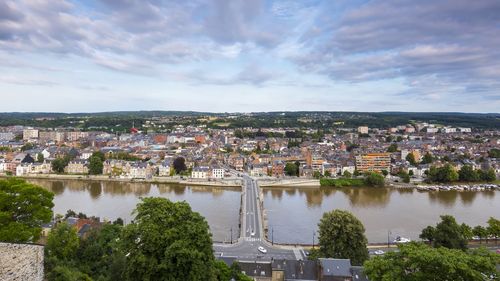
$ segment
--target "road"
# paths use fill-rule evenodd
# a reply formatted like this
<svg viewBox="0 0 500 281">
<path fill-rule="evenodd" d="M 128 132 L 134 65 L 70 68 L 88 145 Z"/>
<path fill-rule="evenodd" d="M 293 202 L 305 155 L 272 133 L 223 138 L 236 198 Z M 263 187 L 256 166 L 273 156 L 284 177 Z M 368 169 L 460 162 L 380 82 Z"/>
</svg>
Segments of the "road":
<svg viewBox="0 0 500 281">
<path fill-rule="evenodd" d="M 242 194 L 243 198 L 242 203 L 242 220 L 240 237 L 235 244 L 213 244 L 214 251 L 217 256 L 235 257 L 241 260 L 256 260 L 254 259 L 265 260 L 276 259 L 303 260 L 306 258 L 304 250 L 299 247 L 288 247 L 272 246 L 265 238 L 261 213 L 259 206 L 259 189 L 257 181 L 246 174 L 240 172 L 232 171 L 231 174 L 242 176 L 243 182 Z M 267 252 L 263 253 L 258 250 L 258 246 L 265 248 Z"/>
</svg>

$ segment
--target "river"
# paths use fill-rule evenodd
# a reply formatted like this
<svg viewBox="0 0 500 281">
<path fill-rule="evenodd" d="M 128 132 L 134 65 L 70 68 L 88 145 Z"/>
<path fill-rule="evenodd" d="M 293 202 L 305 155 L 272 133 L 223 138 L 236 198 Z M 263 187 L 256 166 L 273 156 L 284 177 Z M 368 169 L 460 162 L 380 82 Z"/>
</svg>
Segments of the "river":
<svg viewBox="0 0 500 281">
<path fill-rule="evenodd" d="M 133 218 L 131 214 L 141 197 L 164 197 L 176 202 L 184 200 L 190 204 L 192 209 L 205 217 L 210 227 L 214 241 L 226 241 L 230 239 L 231 227 L 233 231 L 233 239 L 239 237 L 239 215 L 241 188 L 233 187 L 189 186 L 171 184 L 161 184 L 97 181 L 61 180 L 28 179 L 33 183 L 41 186 L 54 193 L 54 212 L 64 214 L 70 209 L 103 219 L 114 220 L 120 216 L 127 224 Z"/>
<path fill-rule="evenodd" d="M 275 242 L 290 243 L 302 243 L 311 244 L 313 239 L 313 232 L 317 230 L 317 225 L 324 212 L 330 211 L 334 209 L 344 209 L 353 213 L 364 224 L 368 241 L 372 243 L 387 242 L 388 238 L 392 241 L 397 235 L 417 240 L 422 229 L 428 225 L 434 225 L 440 220 L 439 216 L 443 214 L 453 215 L 459 223 L 464 222 L 472 226 L 480 224 L 485 226 L 489 216 L 500 217 L 500 195 L 498 191 L 467 192 L 449 191 L 422 192 L 410 189 L 372 188 L 280 188 L 263 188 L 264 198 L 264 208 L 266 209 L 269 222 L 269 231 L 273 230 L 273 237 Z M 315 233 L 315 243 L 319 242 Z"/>
</svg>

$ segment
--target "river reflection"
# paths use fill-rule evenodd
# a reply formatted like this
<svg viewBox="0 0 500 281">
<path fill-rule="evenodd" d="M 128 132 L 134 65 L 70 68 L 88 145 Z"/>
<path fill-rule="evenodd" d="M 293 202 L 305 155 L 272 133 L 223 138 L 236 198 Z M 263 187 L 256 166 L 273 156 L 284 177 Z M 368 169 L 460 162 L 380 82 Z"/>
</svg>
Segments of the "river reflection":
<svg viewBox="0 0 500 281">
<path fill-rule="evenodd" d="M 237 187 L 221 187 L 189 186 L 170 184 L 157 184 L 126 182 L 107 182 L 93 181 L 31 179 L 29 181 L 45 188 L 55 194 L 54 203 L 54 209 L 55 213 L 65 214 L 68 209 L 111 220 L 121 217 L 126 222 L 130 222 L 132 218 L 131 214 L 141 197 L 155 196 L 168 198 L 173 201 L 185 201 L 189 203 L 194 211 L 198 212 L 207 219 L 215 241 L 226 241 L 230 239 L 231 227 L 233 231 L 233 237 L 237 239 L 239 230 L 238 226 L 241 188 Z"/>
<path fill-rule="evenodd" d="M 269 221 L 269 227 L 274 229 L 274 240 L 278 242 L 297 243 L 312 243 L 313 232 L 317 229 L 317 224 L 323 213 L 335 209 L 345 209 L 355 214 L 365 225 L 367 238 L 371 242 L 387 242 L 388 231 L 392 240 L 399 235 L 418 240 L 418 236 L 423 228 L 430 224 L 434 225 L 442 214 L 450 214 L 456 217 L 459 223 L 464 222 L 471 225 L 485 224 L 490 216 L 498 216 L 500 209 L 500 198 L 495 191 L 471 192 L 444 191 L 436 192 L 421 192 L 409 189 L 373 188 L 288 188 L 275 187 L 271 188 L 263 188 L 264 198 L 264 206 L 267 212 Z"/>
</svg>

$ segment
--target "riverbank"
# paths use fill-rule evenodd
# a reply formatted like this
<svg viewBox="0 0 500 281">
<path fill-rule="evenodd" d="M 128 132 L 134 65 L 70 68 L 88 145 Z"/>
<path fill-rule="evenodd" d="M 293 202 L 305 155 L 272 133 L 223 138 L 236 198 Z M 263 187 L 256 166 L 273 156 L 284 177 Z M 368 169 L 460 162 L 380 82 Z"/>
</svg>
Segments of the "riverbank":
<svg viewBox="0 0 500 281">
<path fill-rule="evenodd" d="M 112 177 L 101 175 L 75 175 L 53 174 L 38 174 L 34 175 L 29 175 L 19 176 L 19 178 L 28 179 L 64 180 L 96 181 L 138 183 L 167 184 L 194 185 L 201 186 L 218 186 L 241 187 L 242 183 L 240 179 L 218 179 L 214 180 L 202 179 L 189 179 L 177 177 L 153 177 L 150 179 L 136 179 Z M 0 178 L 5 178 L 10 177 L 5 175 L 0 175 Z"/>
</svg>

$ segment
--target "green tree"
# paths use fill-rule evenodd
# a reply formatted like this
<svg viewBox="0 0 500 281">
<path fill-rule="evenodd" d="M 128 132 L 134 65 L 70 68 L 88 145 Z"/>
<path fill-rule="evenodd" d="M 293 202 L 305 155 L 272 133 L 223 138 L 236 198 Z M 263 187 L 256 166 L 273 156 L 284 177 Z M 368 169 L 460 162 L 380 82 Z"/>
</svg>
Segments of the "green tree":
<svg viewBox="0 0 500 281">
<path fill-rule="evenodd" d="M 47 279 L 51 281 L 92 281 L 92 280 L 88 275 L 77 270 L 72 266 L 59 265 L 57 266 L 56 266 L 48 272 L 46 272 Z"/>
<path fill-rule="evenodd" d="M 300 163 L 299 161 L 295 161 L 296 170 L 296 174 L 298 178 L 300 175 Z"/>
<path fill-rule="evenodd" d="M 347 178 L 351 178 L 352 176 L 352 174 L 347 170 L 345 170 L 343 174 L 343 177 Z"/>
<path fill-rule="evenodd" d="M 21 151 L 24 151 L 22 152 L 33 149 L 36 146 L 32 143 L 29 142 L 25 144 L 21 147 Z"/>
<path fill-rule="evenodd" d="M 473 170 L 472 166 L 468 165 L 463 165 L 465 166 L 462 166 L 458 173 L 459 175 L 459 179 L 460 181 L 471 182 L 477 181 L 479 179 L 479 175 Z"/>
<path fill-rule="evenodd" d="M 470 240 L 474 236 L 473 231 L 473 229 L 468 225 L 464 223 L 463 222 L 460 226 L 461 232 L 463 236 L 466 240 Z"/>
<path fill-rule="evenodd" d="M 364 272 L 372 281 L 403 281 L 410 280 L 414 281 L 443 280 L 466 281 L 477 281 L 490 280 L 488 276 L 498 276 L 495 267 L 499 257 L 485 249 L 474 250 L 469 253 L 460 250 L 443 248 L 432 248 L 420 243 L 412 243 L 403 245 L 399 245 L 399 251 L 391 251 L 383 256 L 375 257 L 364 263 Z"/>
<path fill-rule="evenodd" d="M 383 175 L 374 172 L 370 172 L 365 176 L 364 181 L 367 186 L 382 187 L 385 185 L 385 180 Z"/>
<path fill-rule="evenodd" d="M 450 215 L 441 215 L 441 221 L 436 225 L 436 229 L 433 244 L 434 247 L 444 247 L 452 249 L 460 249 L 465 250 L 467 245 L 467 241 L 464 236 L 462 230 L 461 226 L 457 223 L 454 217 Z"/>
<path fill-rule="evenodd" d="M 459 176 L 454 167 L 449 164 L 447 164 L 442 167 L 438 168 L 437 168 L 433 166 L 429 169 L 428 174 L 428 180 L 432 182 L 439 182 L 446 183 L 453 182 L 458 180 Z"/>
<path fill-rule="evenodd" d="M 56 172 L 57 173 L 64 173 L 64 170 L 68 164 L 70 160 L 70 158 L 69 156 L 65 156 L 63 157 L 57 158 L 54 160 L 52 162 L 51 167 L 52 165 L 52 170 Z"/>
<path fill-rule="evenodd" d="M 398 148 L 397 144 L 393 143 L 388 147 L 387 152 L 388 152 L 392 153 L 397 152 Z"/>
<path fill-rule="evenodd" d="M 174 169 L 177 174 L 181 174 L 180 173 L 187 170 L 186 164 L 185 163 L 185 159 L 182 157 L 178 157 L 174 160 L 173 165 Z"/>
<path fill-rule="evenodd" d="M 489 169 L 485 171 L 483 170 L 478 170 L 478 176 L 480 180 L 484 181 L 491 182 L 496 180 L 496 175 L 494 169 Z"/>
<path fill-rule="evenodd" d="M 500 238 L 500 220 L 490 217 L 488 221 L 486 222 L 488 223 L 487 230 L 488 234 L 494 237 L 495 237 L 496 244 L 499 236 Z"/>
<path fill-rule="evenodd" d="M 434 240 L 434 238 L 436 234 L 436 229 L 432 226 L 426 226 L 428 227 L 424 228 L 419 236 L 420 238 L 424 240 L 428 240 L 431 245 Z"/>
<path fill-rule="evenodd" d="M 413 166 L 415 166 L 417 163 L 415 157 L 416 156 L 412 153 L 409 153 L 406 157 L 405 159 Z"/>
<path fill-rule="evenodd" d="M 92 175 L 98 175 L 103 173 L 103 163 L 100 157 L 96 156 L 92 156 L 89 160 L 89 174 Z"/>
<path fill-rule="evenodd" d="M 426 153 L 423 157 L 421 163 L 424 164 L 430 164 L 432 163 L 434 159 L 432 155 L 428 152 L 426 152 Z"/>
<path fill-rule="evenodd" d="M 383 170 L 381 171 L 383 176 L 385 177 L 390 173 L 386 170 Z"/>
<path fill-rule="evenodd" d="M 116 275 L 120 276 L 123 272 L 123 269 L 116 272 L 116 268 L 122 268 L 125 264 L 125 256 L 118 249 L 118 243 L 117 238 L 121 236 L 122 226 L 118 224 L 105 224 L 99 229 L 92 229 L 88 237 L 82 240 L 79 248 L 77 252 L 77 263 L 82 272 L 87 274 L 96 280 L 100 278 L 107 280 L 113 280 L 111 276 Z"/>
<path fill-rule="evenodd" d="M 480 243 L 482 243 L 482 239 L 485 238 L 487 238 L 488 234 L 488 232 L 486 228 L 480 225 L 473 227 L 472 231 L 475 236 L 479 237 Z"/>
<path fill-rule="evenodd" d="M 285 171 L 286 175 L 291 176 L 296 176 L 297 174 L 297 168 L 295 164 L 290 162 L 285 164 Z"/>
<path fill-rule="evenodd" d="M 54 194 L 38 186 L 17 178 L 0 179 L 0 241 L 13 242 L 36 242 L 40 237 L 42 224 L 49 222 L 52 216 L 53 200 Z"/>
<path fill-rule="evenodd" d="M 133 222 L 125 227 L 122 236 L 122 248 L 126 258 L 126 263 L 124 274 L 126 280 L 211 280 L 215 278 L 213 253 L 211 236 L 207 222 L 200 214 L 192 211 L 188 203 L 184 202 L 174 203 L 165 198 L 143 198 L 134 212 L 136 216 Z"/>
<path fill-rule="evenodd" d="M 106 160 L 105 157 L 104 153 L 100 151 L 96 151 L 92 153 L 91 157 L 98 157 L 102 160 L 100 161 L 103 162 Z"/>
<path fill-rule="evenodd" d="M 37 156 L 37 162 L 42 163 L 44 162 L 44 157 L 42 153 L 38 153 Z"/>
<path fill-rule="evenodd" d="M 489 150 L 488 155 L 491 158 L 500 158 L 500 149 L 494 148 L 493 148 Z"/>
<path fill-rule="evenodd" d="M 70 265 L 72 260 L 76 258 L 77 251 L 79 246 L 79 239 L 77 235 L 76 229 L 64 222 L 59 224 L 53 229 L 52 229 L 47 238 L 47 243 L 45 247 L 45 265 L 48 273 L 54 270 L 57 266 L 66 265 Z"/>
<path fill-rule="evenodd" d="M 357 265 L 361 265 L 364 261 L 368 259 L 367 240 L 365 233 L 365 229 L 362 223 L 353 215 L 350 212 L 342 210 L 332 210 L 334 211 L 324 213 L 318 225 L 319 229 L 319 256 L 327 258 L 343 258 L 350 259 L 353 264 Z"/>
</svg>

